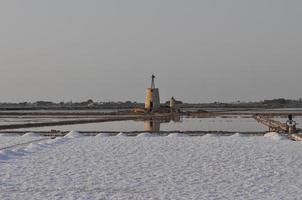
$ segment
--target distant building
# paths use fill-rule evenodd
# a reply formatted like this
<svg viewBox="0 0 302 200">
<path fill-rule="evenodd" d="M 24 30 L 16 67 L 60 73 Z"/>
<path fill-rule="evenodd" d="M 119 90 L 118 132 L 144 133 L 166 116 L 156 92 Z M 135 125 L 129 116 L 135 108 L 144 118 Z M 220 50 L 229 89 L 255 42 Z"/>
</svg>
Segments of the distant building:
<svg viewBox="0 0 302 200">
<path fill-rule="evenodd" d="M 159 89 L 157 88 L 155 88 L 155 77 L 156 76 L 152 75 L 152 79 L 151 86 L 150 88 L 147 88 L 146 92 L 145 109 L 149 112 L 156 112 L 160 110 L 160 102 Z"/>
<path fill-rule="evenodd" d="M 169 105 L 171 112 L 175 112 L 177 110 L 176 105 L 176 101 L 173 96 L 170 101 L 170 105 Z"/>
<path fill-rule="evenodd" d="M 169 103 L 170 111 L 171 112 L 180 112 L 180 110 L 179 106 L 180 102 L 174 99 L 176 98 L 172 97 Z"/>
</svg>

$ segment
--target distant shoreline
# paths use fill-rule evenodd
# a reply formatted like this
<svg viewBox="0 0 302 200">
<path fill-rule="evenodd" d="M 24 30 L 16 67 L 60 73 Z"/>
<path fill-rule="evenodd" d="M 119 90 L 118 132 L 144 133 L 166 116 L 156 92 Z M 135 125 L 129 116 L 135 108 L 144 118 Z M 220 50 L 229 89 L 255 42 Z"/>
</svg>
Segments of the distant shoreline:
<svg viewBox="0 0 302 200">
<path fill-rule="evenodd" d="M 110 102 L 96 102 L 90 99 L 82 102 L 63 102 L 57 103 L 49 101 L 26 102 L 16 103 L 0 103 L 0 111 L 35 110 L 113 110 L 128 110 L 136 108 L 144 108 L 144 103 L 128 101 Z M 231 103 L 216 102 L 210 103 L 187 103 L 179 101 L 178 106 L 179 107 L 184 110 L 208 109 L 229 110 L 244 110 L 267 109 L 285 109 L 302 108 L 302 99 L 296 100 L 280 98 L 278 99 L 266 100 L 262 101 L 250 102 L 241 102 L 239 101 Z M 169 101 L 165 102 L 161 102 L 162 107 L 169 106 Z"/>
</svg>

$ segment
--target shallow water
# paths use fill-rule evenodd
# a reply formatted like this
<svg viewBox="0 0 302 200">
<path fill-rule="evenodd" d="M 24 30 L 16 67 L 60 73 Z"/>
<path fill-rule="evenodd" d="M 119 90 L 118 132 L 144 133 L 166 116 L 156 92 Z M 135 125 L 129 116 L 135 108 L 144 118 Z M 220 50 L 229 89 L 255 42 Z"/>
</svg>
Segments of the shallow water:
<svg viewBox="0 0 302 200">
<path fill-rule="evenodd" d="M 6 125 L 17 124 L 34 123 L 50 122 L 55 121 L 62 121 L 62 118 L 48 118 L 28 117 L 7 117 L 3 118 L 0 118 L 0 125 Z"/>
<path fill-rule="evenodd" d="M 88 113 L 95 112 L 105 113 L 116 112 L 123 111 L 127 111 L 130 109 L 87 109 L 79 110 L 81 109 L 75 110 L 46 110 L 43 109 L 39 110 L 0 110 L 0 112 L 1 114 L 6 113 L 72 113 L 70 114 L 77 113 L 81 113 L 90 112 Z"/>
<path fill-rule="evenodd" d="M 72 130 L 87 131 L 147 131 L 198 131 L 196 130 L 205 131 L 223 131 L 246 132 L 254 132 L 267 131 L 267 128 L 261 124 L 257 123 L 253 118 L 249 118 L 237 117 L 233 116 L 228 118 L 221 117 L 211 118 L 184 118 L 168 121 L 151 120 L 143 121 L 119 121 L 98 123 L 82 124 L 73 125 L 53 126 L 34 128 L 18 129 L 16 130 L 31 131 L 48 131 L 53 130 L 68 131 Z"/>
</svg>

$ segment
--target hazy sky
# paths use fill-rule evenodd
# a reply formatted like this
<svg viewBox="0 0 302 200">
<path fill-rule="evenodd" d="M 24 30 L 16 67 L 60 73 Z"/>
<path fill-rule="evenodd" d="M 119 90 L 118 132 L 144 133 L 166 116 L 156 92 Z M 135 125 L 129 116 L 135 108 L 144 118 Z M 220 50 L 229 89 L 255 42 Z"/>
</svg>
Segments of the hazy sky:
<svg viewBox="0 0 302 200">
<path fill-rule="evenodd" d="M 278 97 L 297 98 L 302 96 L 301 80 L 302 74 L 302 0 L 123 0 L 117 1 L 109 0 L 0 0 L 0 102 L 11 101 L 15 102 L 44 100 L 61 101 L 79 101 L 91 98 L 97 101 L 122 100 L 144 101 L 145 88 L 150 85 L 150 77 L 153 72 L 157 75 L 156 85 L 160 88 L 162 101 L 174 96 L 178 99 L 189 102 L 236 101 L 260 100 Z"/>
</svg>

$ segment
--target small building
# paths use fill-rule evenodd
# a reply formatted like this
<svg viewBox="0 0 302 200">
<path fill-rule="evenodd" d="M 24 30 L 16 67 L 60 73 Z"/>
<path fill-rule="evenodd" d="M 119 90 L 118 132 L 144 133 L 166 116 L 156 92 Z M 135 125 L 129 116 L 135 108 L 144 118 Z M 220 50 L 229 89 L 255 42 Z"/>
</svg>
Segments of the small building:
<svg viewBox="0 0 302 200">
<path fill-rule="evenodd" d="M 176 101 L 174 97 L 172 97 L 169 103 L 170 111 L 171 112 L 180 112 L 179 105 L 178 106 L 178 101 Z"/>
<path fill-rule="evenodd" d="M 169 107 L 170 107 L 171 112 L 174 112 L 176 109 L 176 101 L 173 96 L 170 101 Z"/>
</svg>

